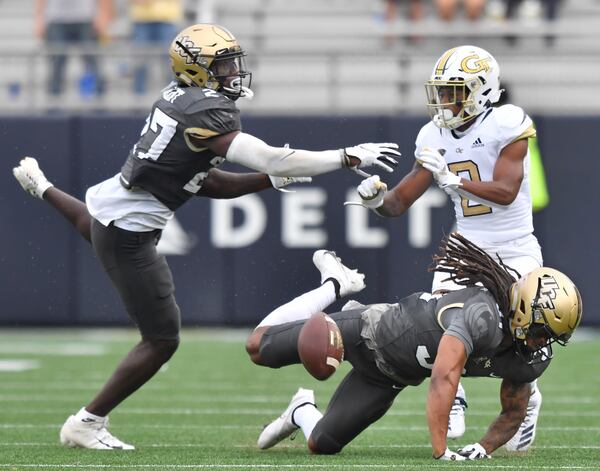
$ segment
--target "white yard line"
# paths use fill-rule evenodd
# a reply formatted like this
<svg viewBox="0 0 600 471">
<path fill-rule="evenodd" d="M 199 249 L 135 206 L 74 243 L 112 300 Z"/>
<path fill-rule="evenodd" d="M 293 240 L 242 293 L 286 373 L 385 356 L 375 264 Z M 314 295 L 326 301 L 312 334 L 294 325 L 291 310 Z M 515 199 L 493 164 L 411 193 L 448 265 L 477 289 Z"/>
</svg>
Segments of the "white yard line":
<svg viewBox="0 0 600 471">
<path fill-rule="evenodd" d="M 21 354 L 31 354 L 49 356 L 97 356 L 106 354 L 108 350 L 106 346 L 101 344 L 71 343 L 61 343 L 61 344 L 38 342 L 39 343 L 29 342 L 18 343 L 10 342 L 0 343 L 0 354 L 8 355 Z"/>
<path fill-rule="evenodd" d="M 281 408 L 245 408 L 241 407 L 235 408 L 224 407 L 210 408 L 143 408 L 125 407 L 119 410 L 119 415 L 123 416 L 132 415 L 137 416 L 141 415 L 145 416 L 156 415 L 183 416 L 203 416 L 226 415 L 262 416 L 279 415 L 283 407 Z M 11 408 L 10 413 L 15 414 L 32 415 L 30 414 L 42 415 L 65 414 L 65 408 L 42 408 L 38 409 L 30 405 L 27 409 Z M 553 411 L 551 416 L 558 417 L 600 417 L 600 411 L 591 411 Z M 386 417 L 420 417 L 424 416 L 424 410 L 404 409 L 392 409 L 386 413 Z M 479 416 L 486 417 L 497 414 L 497 409 L 490 409 L 483 411 L 469 411 L 469 416 Z"/>
<path fill-rule="evenodd" d="M 1 360 L 0 358 L 0 372 L 19 372 L 32 370 L 40 368 L 40 362 L 36 360 L 24 359 L 11 359 Z"/>
<path fill-rule="evenodd" d="M 180 394 L 156 395 L 151 398 L 152 403 L 187 403 L 191 404 L 206 403 L 216 404 L 231 403 L 240 405 L 245 403 L 258 404 L 268 404 L 281 403 L 283 408 L 289 401 L 289 395 L 263 395 L 259 394 L 247 395 L 219 394 L 216 398 L 214 393 L 206 394 L 200 392 L 192 394 Z M 0 403 L 5 402 L 72 402 L 72 398 L 65 397 L 65 388 L 63 382 L 63 390 L 56 390 L 42 394 L 36 393 L 3 393 L 0 386 Z M 596 405 L 600 408 L 600 396 L 577 396 L 576 398 L 556 397 L 544 398 L 544 409 L 555 405 L 565 406 Z M 473 406 L 489 406 L 496 412 L 498 408 L 499 400 L 495 397 L 469 399 L 470 413 Z M 401 396 L 397 399 L 396 406 L 405 406 L 422 405 L 424 411 L 425 399 L 412 397 L 406 400 Z M 148 402 L 145 398 L 142 402 Z M 72 390 L 69 386 L 67 389 Z"/>
<path fill-rule="evenodd" d="M 255 463 L 241 464 L 143 464 L 29 464 L 12 463 L 8 464 L 0 464 L 0 468 L 23 468 L 68 469 L 117 469 L 121 468 L 130 469 L 313 469 L 317 468 L 332 469 L 440 469 L 439 462 L 428 464 L 365 464 L 332 463 L 314 464 L 259 464 Z M 574 470 L 586 470 L 590 469 L 597 470 L 598 466 L 559 466 L 555 465 L 541 466 L 486 464 L 472 464 L 479 469 L 525 469 Z"/>
<path fill-rule="evenodd" d="M 152 444 L 136 443 L 136 447 L 141 448 L 221 448 L 224 446 L 212 443 L 199 442 L 197 443 L 170 443 Z M 427 449 L 432 446 L 429 444 L 388 444 L 384 445 L 358 445 L 354 448 L 383 449 L 388 449 L 392 448 L 401 449 Z M 37 446 L 52 447 L 56 447 L 60 446 L 57 440 L 56 442 L 0 442 L 0 447 L 33 447 Z M 559 445 L 533 445 L 532 450 L 541 449 L 567 449 L 572 450 L 573 446 Z M 231 444 L 230 447 L 240 449 L 256 449 L 256 445 Z M 600 445 L 577 445 L 577 449 L 585 449 L 596 450 L 600 449 Z M 278 444 L 277 449 L 287 448 L 292 449 L 300 448 L 298 445 L 294 445 Z"/>
<path fill-rule="evenodd" d="M 255 425 L 232 424 L 224 425 L 209 424 L 205 425 L 193 424 L 176 424 L 171 425 L 165 424 L 129 424 L 125 422 L 114 424 L 115 428 L 122 429 L 163 429 L 186 430 L 236 430 L 243 429 L 260 430 L 263 426 Z M 393 426 L 388 426 L 375 424 L 367 429 L 363 433 L 398 431 L 428 431 L 428 426 L 407 426 L 403 425 Z M 40 428 L 41 429 L 59 429 L 64 423 L 45 424 L 23 423 L 0 423 L 0 430 Z M 575 431 L 600 432 L 600 426 L 542 426 L 544 431 L 570 432 Z M 483 431 L 488 429 L 488 426 L 469 426 L 469 430 L 474 430 Z"/>
</svg>

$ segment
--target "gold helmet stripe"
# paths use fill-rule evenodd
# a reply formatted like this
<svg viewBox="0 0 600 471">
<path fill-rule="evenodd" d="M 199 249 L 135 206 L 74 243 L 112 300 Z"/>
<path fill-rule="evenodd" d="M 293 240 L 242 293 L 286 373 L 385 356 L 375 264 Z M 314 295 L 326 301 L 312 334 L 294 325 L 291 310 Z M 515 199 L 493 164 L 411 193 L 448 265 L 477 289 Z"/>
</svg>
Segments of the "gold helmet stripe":
<svg viewBox="0 0 600 471">
<path fill-rule="evenodd" d="M 457 48 L 455 47 L 445 52 L 436 65 L 435 70 L 435 74 L 438 75 L 442 75 L 445 71 L 447 63 L 450 58 Z"/>
</svg>

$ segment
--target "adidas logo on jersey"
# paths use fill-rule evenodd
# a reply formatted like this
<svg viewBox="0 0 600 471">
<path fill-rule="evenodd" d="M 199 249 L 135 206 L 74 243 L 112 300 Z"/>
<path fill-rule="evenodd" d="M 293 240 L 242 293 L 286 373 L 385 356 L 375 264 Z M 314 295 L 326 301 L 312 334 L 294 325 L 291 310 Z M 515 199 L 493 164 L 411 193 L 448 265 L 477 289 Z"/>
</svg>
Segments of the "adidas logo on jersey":
<svg viewBox="0 0 600 471">
<path fill-rule="evenodd" d="M 480 140 L 482 139 L 478 137 L 474 142 L 471 147 L 472 148 L 484 147 L 486 145 Z"/>
</svg>

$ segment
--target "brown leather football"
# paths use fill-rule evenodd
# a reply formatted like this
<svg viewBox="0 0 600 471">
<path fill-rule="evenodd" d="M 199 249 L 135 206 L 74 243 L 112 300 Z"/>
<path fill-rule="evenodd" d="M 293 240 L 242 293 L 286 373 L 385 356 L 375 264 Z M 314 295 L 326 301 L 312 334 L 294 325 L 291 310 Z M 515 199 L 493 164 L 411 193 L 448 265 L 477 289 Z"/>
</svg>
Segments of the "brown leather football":
<svg viewBox="0 0 600 471">
<path fill-rule="evenodd" d="M 320 313 L 314 315 L 306 321 L 300 332 L 298 339 L 298 352 L 303 365 L 312 376 L 319 380 L 324 380 L 330 377 L 336 370 L 343 359 L 344 351 L 343 341 L 339 328 L 333 319 L 324 313 Z"/>
</svg>

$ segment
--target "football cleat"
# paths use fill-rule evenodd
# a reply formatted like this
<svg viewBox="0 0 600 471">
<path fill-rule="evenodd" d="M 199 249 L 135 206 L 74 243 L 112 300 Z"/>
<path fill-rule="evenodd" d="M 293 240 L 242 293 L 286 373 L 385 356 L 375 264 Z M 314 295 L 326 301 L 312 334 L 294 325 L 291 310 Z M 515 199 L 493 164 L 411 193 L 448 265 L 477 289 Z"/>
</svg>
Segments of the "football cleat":
<svg viewBox="0 0 600 471">
<path fill-rule="evenodd" d="M 135 450 L 134 446 L 124 443 L 112 435 L 108 430 L 108 417 L 101 420 L 85 419 L 83 421 L 71 415 L 62 427 L 60 431 L 60 442 L 71 447 L 77 447 L 102 450 Z"/>
<path fill-rule="evenodd" d="M 290 435 L 299 428 L 295 423 L 293 419 L 293 415 L 296 409 L 307 404 L 315 405 L 314 391 L 300 388 L 292 398 L 288 406 L 281 416 L 273 421 L 264 428 L 258 439 L 258 447 L 261 449 L 267 449 L 272 447 Z"/>
<path fill-rule="evenodd" d="M 542 402 L 542 396 L 537 386 L 529 399 L 526 416 L 515 435 L 507 442 L 505 446 L 507 451 L 512 452 L 523 452 L 529 450 L 535 438 L 538 418 Z"/>
<path fill-rule="evenodd" d="M 343 265 L 341 259 L 336 256 L 335 252 L 326 250 L 316 250 L 313 255 L 313 262 L 316 267 L 321 273 L 321 282 L 322 284 L 329 280 L 333 280 L 336 291 L 336 296 L 338 299 L 347 295 L 359 292 L 365 288 L 364 274 L 360 273 L 355 269 L 353 270 Z"/>
<path fill-rule="evenodd" d="M 54 185 L 48 181 L 39 166 L 36 159 L 31 157 L 25 157 L 20 162 L 18 167 L 13 168 L 13 174 L 25 191 L 42 200 L 44 192 Z"/>
<path fill-rule="evenodd" d="M 462 437 L 465 432 L 466 427 L 465 424 L 465 413 L 468 406 L 466 400 L 466 394 L 461 384 L 459 383 L 456 395 L 449 416 L 449 421 L 447 434 L 447 438 L 454 439 Z"/>
</svg>

